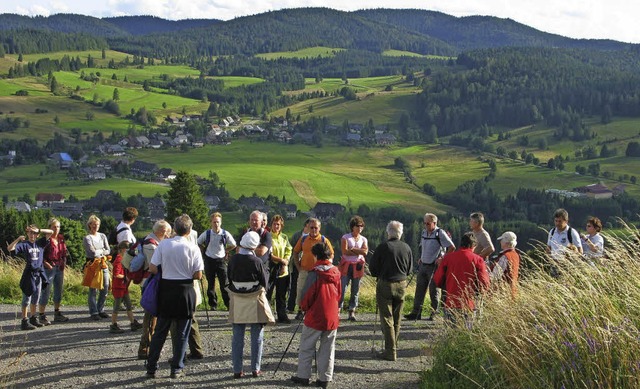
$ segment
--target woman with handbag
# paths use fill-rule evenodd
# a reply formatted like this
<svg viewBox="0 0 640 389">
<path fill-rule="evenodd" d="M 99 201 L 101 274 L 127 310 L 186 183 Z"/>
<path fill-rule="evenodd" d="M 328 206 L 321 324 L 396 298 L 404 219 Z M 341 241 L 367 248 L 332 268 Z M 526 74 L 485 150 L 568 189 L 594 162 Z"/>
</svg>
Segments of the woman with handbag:
<svg viewBox="0 0 640 389">
<path fill-rule="evenodd" d="M 359 216 L 355 216 L 351 218 L 349 225 L 351 232 L 342 236 L 341 243 L 342 258 L 339 267 L 341 274 L 341 285 L 342 283 L 341 297 L 339 303 L 339 309 L 342 309 L 347 287 L 351 283 L 350 299 L 348 307 L 349 314 L 348 321 L 356 321 L 355 312 L 358 305 L 358 301 L 361 278 L 364 276 L 364 271 L 365 257 L 368 252 L 368 243 L 367 238 L 361 235 L 363 229 L 365 224 L 363 219 Z"/>
<path fill-rule="evenodd" d="M 83 244 L 86 253 L 85 274 L 83 282 L 83 286 L 89 286 L 88 303 L 90 316 L 94 320 L 98 320 L 111 317 L 104 310 L 104 306 L 109 289 L 110 281 L 110 277 L 107 262 L 107 257 L 110 253 L 110 249 L 106 235 L 102 233 L 98 232 L 101 220 L 95 215 L 91 215 L 88 220 L 87 226 L 90 233 L 84 237 Z M 99 295 L 96 302 L 96 295 L 99 290 Z"/>
<path fill-rule="evenodd" d="M 262 375 L 260 368 L 263 344 L 264 325 L 275 321 L 266 297 L 265 289 L 268 281 L 268 269 L 260 258 L 255 255 L 254 251 L 260 244 L 260 236 L 255 231 L 249 231 L 241 238 L 239 251 L 229 260 L 228 270 L 230 303 L 229 320 L 233 327 L 232 356 L 234 378 L 240 378 L 244 376 L 242 359 L 243 355 L 245 329 L 248 323 L 251 328 L 251 362 L 252 376 L 257 377 Z"/>
</svg>

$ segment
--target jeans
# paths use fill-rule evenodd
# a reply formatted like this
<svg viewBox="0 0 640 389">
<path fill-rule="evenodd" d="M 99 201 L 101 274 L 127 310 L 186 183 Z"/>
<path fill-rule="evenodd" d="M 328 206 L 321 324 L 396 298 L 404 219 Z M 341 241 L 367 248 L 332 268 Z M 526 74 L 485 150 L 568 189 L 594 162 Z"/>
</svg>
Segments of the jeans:
<svg viewBox="0 0 640 389">
<path fill-rule="evenodd" d="M 39 304 L 43 306 L 47 305 L 52 290 L 53 288 L 53 300 L 54 304 L 59 304 L 62 299 L 62 295 L 64 275 L 64 270 L 57 266 L 55 266 L 51 269 L 45 269 L 46 276 L 48 281 L 48 286 L 44 289 L 43 289 L 39 300 Z"/>
<path fill-rule="evenodd" d="M 341 277 L 342 290 L 341 297 L 339 303 L 339 308 L 342 309 L 346 290 L 349 283 L 351 281 L 350 297 L 348 309 L 350 312 L 356 309 L 358 305 L 359 294 L 360 284 L 361 278 L 353 278 L 354 266 L 349 266 L 348 269 L 347 275 Z"/>
<path fill-rule="evenodd" d="M 158 317 L 155 330 L 151 340 L 147 362 L 147 371 L 153 373 L 157 370 L 158 361 L 163 347 L 172 324 L 175 323 L 176 327 L 176 331 L 172 335 L 172 346 L 173 356 L 171 364 L 171 373 L 180 372 L 184 367 L 184 357 L 188 344 L 188 338 L 191 326 L 192 319 L 174 319 Z"/>
<path fill-rule="evenodd" d="M 260 367 L 263 348 L 264 324 L 258 323 L 249 324 L 251 327 L 251 368 L 253 372 L 260 371 Z M 246 324 L 233 324 L 232 353 L 232 360 L 234 373 L 239 373 L 243 371 L 243 359 L 244 337 L 246 326 Z"/>
<path fill-rule="evenodd" d="M 88 301 L 90 315 L 94 315 L 104 311 L 104 305 L 108 294 L 110 282 L 109 273 L 109 269 L 103 269 L 103 288 L 99 292 L 99 297 L 96 303 L 96 297 L 97 289 L 89 288 Z"/>
<path fill-rule="evenodd" d="M 438 301 L 436 285 L 432 280 L 437 267 L 435 264 L 428 264 L 420 263 L 418 272 L 416 275 L 416 287 L 414 299 L 414 304 L 412 312 L 414 314 L 421 314 L 423 305 L 427 290 L 429 291 L 431 309 L 429 313 L 432 314 L 436 312 L 438 308 Z"/>
<path fill-rule="evenodd" d="M 205 277 L 207 281 L 207 294 L 209 305 L 214 311 L 218 306 L 218 299 L 215 290 L 215 282 L 217 277 L 220 287 L 222 298 L 226 307 L 229 308 L 229 295 L 225 288 L 227 285 L 227 265 L 224 259 L 215 259 L 207 257 L 204 260 Z"/>
</svg>

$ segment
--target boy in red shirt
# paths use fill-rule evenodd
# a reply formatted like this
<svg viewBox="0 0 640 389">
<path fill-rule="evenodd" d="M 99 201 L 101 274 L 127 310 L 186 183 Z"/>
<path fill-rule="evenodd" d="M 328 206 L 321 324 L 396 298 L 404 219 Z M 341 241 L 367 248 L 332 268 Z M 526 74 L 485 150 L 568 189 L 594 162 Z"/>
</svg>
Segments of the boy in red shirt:
<svg viewBox="0 0 640 389">
<path fill-rule="evenodd" d="M 122 265 L 122 260 L 125 253 L 129 247 L 129 242 L 123 241 L 117 245 L 118 253 L 113 263 L 113 271 L 112 292 L 114 299 L 114 307 L 112 315 L 112 323 L 110 326 L 110 333 L 122 333 L 126 331 L 118 326 L 117 319 L 118 313 L 122 302 L 125 305 L 128 318 L 129 318 L 131 331 L 135 331 L 142 328 L 142 324 L 135 320 L 133 316 L 132 307 L 128 289 L 130 282 L 126 277 L 124 268 Z"/>
</svg>

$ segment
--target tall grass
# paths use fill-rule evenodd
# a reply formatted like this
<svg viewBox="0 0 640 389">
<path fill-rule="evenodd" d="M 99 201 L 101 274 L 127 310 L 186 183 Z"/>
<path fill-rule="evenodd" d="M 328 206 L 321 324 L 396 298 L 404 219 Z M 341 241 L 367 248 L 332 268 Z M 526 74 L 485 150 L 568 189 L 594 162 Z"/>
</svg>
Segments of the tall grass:
<svg viewBox="0 0 640 389">
<path fill-rule="evenodd" d="M 557 279 L 550 276 L 541 265 L 552 264 L 551 260 L 541 249 L 534 253 L 535 261 L 530 257 L 522 257 L 534 269 L 521 280 L 519 293 L 515 301 L 506 289 L 496 288 L 486 297 L 481 316 L 475 321 L 473 329 L 446 328 L 434 345 L 434 362 L 432 369 L 423 373 L 422 388 L 640 388 L 640 267 L 637 260 L 639 234 L 635 231 L 627 237 L 606 236 L 613 247 L 608 253 L 608 258 L 595 265 L 591 265 L 576 256 L 558 264 L 560 275 Z"/>
</svg>

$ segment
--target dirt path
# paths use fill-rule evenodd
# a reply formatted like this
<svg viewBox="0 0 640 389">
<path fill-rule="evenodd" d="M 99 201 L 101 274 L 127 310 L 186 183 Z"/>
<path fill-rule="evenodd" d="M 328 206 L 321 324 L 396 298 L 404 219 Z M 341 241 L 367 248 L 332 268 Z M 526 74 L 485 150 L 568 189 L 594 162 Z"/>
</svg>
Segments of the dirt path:
<svg viewBox="0 0 640 389">
<path fill-rule="evenodd" d="M 86 307 L 63 307 L 70 320 L 67 324 L 56 324 L 31 331 L 20 331 L 19 306 L 0 305 L 0 387 L 48 387 L 64 388 L 163 387 L 252 388 L 288 388 L 296 386 L 288 380 L 295 373 L 297 362 L 298 332 L 275 377 L 273 372 L 296 326 L 296 320 L 292 324 L 271 326 L 266 328 L 262 368 L 266 375 L 259 378 L 233 379 L 231 367 L 231 327 L 226 322 L 226 312 L 211 312 L 209 326 L 204 311 L 198 317 L 205 349 L 205 359 L 196 361 L 189 361 L 185 369 L 186 377 L 178 380 L 170 380 L 167 360 L 171 355 L 170 342 L 165 343 L 157 378 L 153 380 L 144 379 L 144 362 L 136 359 L 137 348 L 140 332 L 115 335 L 108 332 L 110 318 L 97 322 L 89 320 Z M 403 322 L 397 362 L 380 361 L 372 358 L 372 346 L 382 348 L 382 338 L 378 324 L 373 338 L 374 314 L 358 314 L 359 322 L 342 321 L 338 333 L 333 388 L 414 388 L 418 386 L 418 372 L 430 366 L 431 358 L 424 355 L 424 349 L 441 323 L 419 322 Z M 245 346 L 245 370 L 248 369 L 248 334 Z M 136 317 L 140 318 L 141 312 L 137 308 Z M 125 323 L 123 312 L 120 323 Z"/>
</svg>

